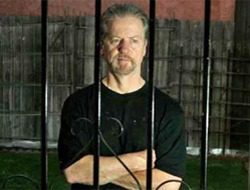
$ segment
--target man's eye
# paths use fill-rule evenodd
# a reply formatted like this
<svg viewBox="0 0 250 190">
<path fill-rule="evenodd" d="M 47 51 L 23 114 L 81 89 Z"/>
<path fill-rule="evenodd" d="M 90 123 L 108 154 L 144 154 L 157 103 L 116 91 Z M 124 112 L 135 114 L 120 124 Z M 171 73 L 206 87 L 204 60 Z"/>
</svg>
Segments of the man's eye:
<svg viewBox="0 0 250 190">
<path fill-rule="evenodd" d="M 138 43 L 140 41 L 137 39 L 132 39 L 133 44 L 134 43 Z"/>
<path fill-rule="evenodd" d="M 111 39 L 111 44 L 114 44 L 119 43 L 120 40 L 118 39 Z"/>
</svg>

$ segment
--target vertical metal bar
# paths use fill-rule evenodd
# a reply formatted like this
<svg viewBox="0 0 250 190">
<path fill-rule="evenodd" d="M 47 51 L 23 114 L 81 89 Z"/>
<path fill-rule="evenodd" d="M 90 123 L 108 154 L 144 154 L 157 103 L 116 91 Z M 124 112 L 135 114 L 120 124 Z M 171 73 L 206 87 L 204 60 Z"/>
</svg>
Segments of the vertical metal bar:
<svg viewBox="0 0 250 190">
<path fill-rule="evenodd" d="M 95 96 L 97 104 L 96 103 L 95 122 L 96 126 L 95 127 L 95 133 L 94 140 L 95 144 L 94 163 L 94 188 L 98 190 L 99 190 L 99 166 L 100 146 L 100 137 L 99 133 L 101 121 L 101 80 L 100 82 L 101 74 L 100 53 L 100 31 L 101 11 L 101 0 L 96 0 L 95 5 L 95 69 L 94 73 L 95 87 Z"/>
<path fill-rule="evenodd" d="M 1 51 L 0 56 L 0 67 L 2 68 L 0 72 L 0 75 L 3 76 L 4 76 L 4 57 L 3 42 L 1 37 L 0 40 L 0 53 Z M 4 134 L 5 125 L 4 124 L 5 116 L 4 118 L 1 114 L 0 116 L 1 118 L 0 125 L 2 126 L 0 130 L 0 133 L 3 134 Z M 2 101 L 6 100 L 5 99 L 4 92 L 5 90 L 2 84 L 0 87 L 1 94 L 0 95 L 2 98 L 3 96 Z M 0 31 L 2 35 L 3 33 L 3 26 L 0 26 Z M 4 104 L 2 104 L 2 109 L 4 110 L 5 108 Z M 2 82 L 4 83 L 3 77 L 1 77 Z M 2 36 L 1 34 L 0 36 Z"/>
<path fill-rule="evenodd" d="M 155 108 L 154 110 L 155 103 L 154 98 L 155 100 L 154 94 L 155 96 L 154 89 L 154 44 L 155 38 L 154 40 L 155 34 L 155 0 L 150 0 L 149 13 L 149 54 L 148 75 L 149 91 L 148 120 L 149 126 L 147 129 L 147 160 L 146 187 L 148 190 L 152 189 L 152 151 L 154 148 L 154 124 Z"/>
<path fill-rule="evenodd" d="M 210 78 L 211 62 L 209 57 L 210 41 L 210 23 L 211 1 L 209 0 L 205 0 L 205 7 L 204 28 L 204 39 L 203 44 L 204 42 L 203 53 L 203 95 L 202 110 L 203 114 L 202 119 L 202 124 L 201 145 L 201 170 L 200 189 L 203 190 L 207 190 L 207 167 L 208 145 L 208 140 L 209 118 L 209 111 L 210 83 Z"/>
<path fill-rule="evenodd" d="M 47 28 L 48 8 L 48 0 L 42 0 L 41 3 L 41 39 L 42 47 L 41 51 L 42 55 L 42 62 L 41 83 L 41 92 L 42 90 L 41 99 L 41 190 L 47 190 L 48 185 L 48 181 L 47 156 L 47 111 L 48 107 L 47 100 L 47 87 L 48 89 L 47 80 L 47 64 L 48 56 L 47 51 L 48 53 L 47 32 Z"/>
<path fill-rule="evenodd" d="M 248 189 L 250 189 L 250 172 L 248 172 Z M 249 153 L 248 163 L 248 171 L 250 171 L 250 155 Z M 249 134 L 249 151 L 250 153 L 250 130 L 247 131 L 249 131 L 248 136 Z"/>
</svg>

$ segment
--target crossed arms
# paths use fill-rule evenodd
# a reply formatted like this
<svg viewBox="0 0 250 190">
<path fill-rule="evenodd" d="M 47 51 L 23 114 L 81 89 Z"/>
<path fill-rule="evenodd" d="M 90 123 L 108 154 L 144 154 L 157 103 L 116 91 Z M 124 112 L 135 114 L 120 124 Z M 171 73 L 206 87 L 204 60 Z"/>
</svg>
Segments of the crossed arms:
<svg viewBox="0 0 250 190">
<path fill-rule="evenodd" d="M 127 171 L 115 157 L 111 156 L 101 156 L 99 160 L 100 161 L 99 176 L 100 185 L 111 183 L 121 186 L 127 189 L 138 189 L 137 185 L 133 178 L 129 175 Z M 67 181 L 72 184 L 75 183 L 80 183 L 88 185 L 93 185 L 93 155 L 86 155 L 79 160 L 68 167 L 64 171 L 65 176 Z M 119 157 L 127 166 L 133 173 L 140 183 L 142 189 L 146 189 L 146 156 L 147 152 L 146 150 L 137 152 L 119 155 Z M 152 173 L 152 188 L 155 189 L 163 182 L 169 180 L 181 180 L 181 178 L 160 170 L 154 167 L 154 163 L 156 158 L 154 150 L 153 152 L 152 158 L 152 166 L 153 164 Z M 164 185 L 161 189 L 174 190 L 178 190 L 181 184 L 177 182 L 172 182 Z"/>
</svg>

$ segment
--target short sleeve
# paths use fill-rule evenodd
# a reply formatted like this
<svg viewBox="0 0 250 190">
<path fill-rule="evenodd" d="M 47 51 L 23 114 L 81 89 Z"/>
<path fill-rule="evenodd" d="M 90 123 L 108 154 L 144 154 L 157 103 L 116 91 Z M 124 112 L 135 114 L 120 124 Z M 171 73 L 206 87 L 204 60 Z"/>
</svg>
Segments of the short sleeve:
<svg viewBox="0 0 250 190">
<path fill-rule="evenodd" d="M 186 149 L 184 129 L 183 128 L 184 118 L 182 110 L 178 111 L 175 111 L 170 113 L 166 113 L 160 124 L 160 127 L 157 136 L 155 144 L 156 158 L 157 156 L 156 164 L 156 168 L 171 174 L 182 178 L 184 176 L 185 170 Z"/>
</svg>

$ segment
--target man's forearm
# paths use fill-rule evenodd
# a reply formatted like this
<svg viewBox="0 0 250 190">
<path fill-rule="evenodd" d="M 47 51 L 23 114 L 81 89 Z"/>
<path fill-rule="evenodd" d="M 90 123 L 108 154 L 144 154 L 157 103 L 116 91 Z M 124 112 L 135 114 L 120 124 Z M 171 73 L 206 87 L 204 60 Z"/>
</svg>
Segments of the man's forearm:
<svg viewBox="0 0 250 190">
<path fill-rule="evenodd" d="M 182 179 L 178 177 L 162 171 L 158 169 L 152 169 L 152 189 L 155 189 L 164 182 L 170 180 L 182 180 Z M 127 189 L 135 190 L 139 189 L 139 188 L 136 182 L 131 176 L 132 175 L 125 175 L 113 181 L 112 182 L 112 183 L 123 187 Z M 142 190 L 145 190 L 146 188 L 146 170 L 142 171 L 138 171 L 133 173 L 139 182 Z M 178 182 L 170 182 L 165 184 L 158 189 L 161 190 L 178 190 L 180 186 L 180 183 Z"/>
<path fill-rule="evenodd" d="M 68 182 L 72 184 L 73 183 L 81 183 L 91 185 L 93 184 L 93 155 L 87 155 L 70 166 L 64 170 L 65 175 Z M 99 176 L 99 180 L 101 185 L 111 182 L 127 174 L 127 171 L 115 157 L 107 157 L 101 156 L 99 160 L 100 162 Z M 140 151 L 140 152 L 124 154 L 119 156 L 119 157 L 126 165 L 133 172 L 144 170 L 145 170 L 146 164 L 146 151 Z"/>
</svg>

